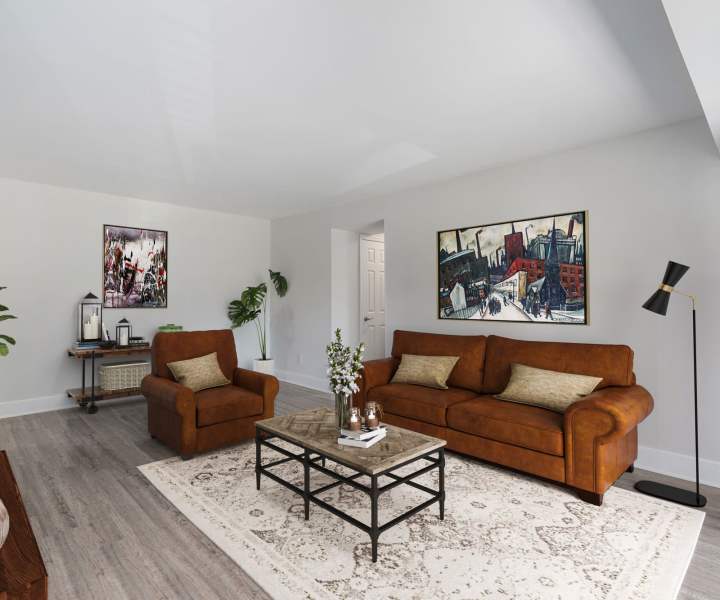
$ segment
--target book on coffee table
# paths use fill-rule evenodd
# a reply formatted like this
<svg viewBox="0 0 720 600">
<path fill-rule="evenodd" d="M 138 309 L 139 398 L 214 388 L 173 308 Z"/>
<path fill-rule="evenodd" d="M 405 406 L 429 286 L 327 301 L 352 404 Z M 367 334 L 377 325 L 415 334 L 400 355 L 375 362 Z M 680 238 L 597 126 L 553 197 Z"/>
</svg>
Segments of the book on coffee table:
<svg viewBox="0 0 720 600">
<path fill-rule="evenodd" d="M 356 431 L 344 428 L 340 429 L 341 436 L 358 440 L 366 440 L 372 438 L 380 431 L 385 431 L 385 425 L 381 425 L 376 428 L 371 428 L 364 426 L 360 428 L 362 429 Z"/>
<path fill-rule="evenodd" d="M 353 437 L 346 436 L 341 434 L 337 441 L 341 445 L 362 448 L 368 448 L 386 437 L 386 429 L 382 428 L 373 431 L 374 435 L 372 437 L 361 440 Z"/>
</svg>

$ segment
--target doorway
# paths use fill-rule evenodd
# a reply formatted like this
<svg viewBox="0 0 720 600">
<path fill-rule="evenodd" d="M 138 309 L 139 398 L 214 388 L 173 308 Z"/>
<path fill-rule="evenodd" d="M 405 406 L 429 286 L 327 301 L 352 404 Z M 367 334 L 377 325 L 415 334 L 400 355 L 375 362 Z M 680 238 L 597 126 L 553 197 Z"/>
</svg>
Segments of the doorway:
<svg viewBox="0 0 720 600">
<path fill-rule="evenodd" d="M 385 296 L 385 251 L 384 234 L 360 235 L 360 321 L 359 325 L 360 339 L 366 344 L 365 359 L 368 360 L 386 357 L 385 339 L 386 329 Z"/>
</svg>

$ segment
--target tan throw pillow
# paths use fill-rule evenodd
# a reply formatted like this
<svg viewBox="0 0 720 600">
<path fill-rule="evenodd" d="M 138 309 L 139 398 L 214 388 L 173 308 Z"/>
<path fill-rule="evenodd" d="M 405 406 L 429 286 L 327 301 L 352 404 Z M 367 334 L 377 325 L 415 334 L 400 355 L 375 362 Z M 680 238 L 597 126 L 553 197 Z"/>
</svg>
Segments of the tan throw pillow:
<svg viewBox="0 0 720 600">
<path fill-rule="evenodd" d="M 562 413 L 573 403 L 581 399 L 592 392 L 602 380 L 602 378 L 578 374 L 565 373 L 535 368 L 520 364 L 512 363 L 511 368 L 511 377 L 504 391 L 495 397 L 503 400 L 537 406 Z"/>
<path fill-rule="evenodd" d="M 167 363 L 167 366 L 172 373 L 177 382 L 197 392 L 205 389 L 223 386 L 231 383 L 224 375 L 219 365 L 216 352 L 200 357 L 186 360 Z"/>
<path fill-rule="evenodd" d="M 401 362 L 390 383 L 405 383 L 440 389 L 447 389 L 446 382 L 459 358 L 454 356 L 425 356 L 402 354 Z"/>
</svg>

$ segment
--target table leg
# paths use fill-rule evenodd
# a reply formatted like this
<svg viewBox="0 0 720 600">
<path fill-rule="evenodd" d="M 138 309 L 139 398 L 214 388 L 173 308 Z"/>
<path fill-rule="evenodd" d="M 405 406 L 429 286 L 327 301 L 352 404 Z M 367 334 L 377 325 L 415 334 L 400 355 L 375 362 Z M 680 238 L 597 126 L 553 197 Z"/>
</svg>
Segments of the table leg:
<svg viewBox="0 0 720 600">
<path fill-rule="evenodd" d="M 440 520 L 444 520 L 445 498 L 445 452 L 443 447 L 439 451 L 439 489 L 440 497 L 439 501 L 440 513 Z"/>
<path fill-rule="evenodd" d="M 90 403 L 87 408 L 87 413 L 92 414 L 96 413 L 98 409 L 95 403 L 95 353 L 94 350 L 91 354 L 91 392 Z"/>
<path fill-rule="evenodd" d="M 81 395 L 81 399 L 79 404 L 82 409 L 85 409 L 87 405 L 87 400 L 85 396 L 86 388 L 86 360 L 84 357 L 82 360 L 82 378 Z"/>
<path fill-rule="evenodd" d="M 371 478 L 371 529 L 370 533 L 372 549 L 372 562 L 377 562 L 379 532 L 378 521 L 378 502 L 379 498 L 378 487 L 378 476 L 374 474 Z"/>
<path fill-rule="evenodd" d="M 303 455 L 304 477 L 304 502 L 305 520 L 309 520 L 310 496 L 310 451 L 305 448 Z"/>
<path fill-rule="evenodd" d="M 257 428 L 256 431 L 255 441 L 256 447 L 256 459 L 255 464 L 256 482 L 256 486 L 257 490 L 260 490 L 261 472 L 261 436 L 260 432 Z"/>
</svg>

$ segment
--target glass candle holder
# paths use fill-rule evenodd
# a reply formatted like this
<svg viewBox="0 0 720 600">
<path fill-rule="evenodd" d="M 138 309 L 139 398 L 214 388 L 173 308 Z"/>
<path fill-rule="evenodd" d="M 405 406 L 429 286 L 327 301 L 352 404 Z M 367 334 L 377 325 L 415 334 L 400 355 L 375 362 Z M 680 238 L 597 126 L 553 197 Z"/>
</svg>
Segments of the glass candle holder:
<svg viewBox="0 0 720 600">
<path fill-rule="evenodd" d="M 349 425 L 350 430 L 355 431 L 359 431 L 361 428 L 361 418 L 359 408 L 355 407 L 350 408 Z"/>
</svg>

